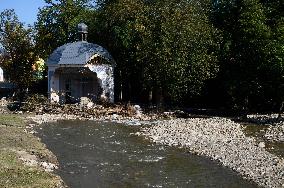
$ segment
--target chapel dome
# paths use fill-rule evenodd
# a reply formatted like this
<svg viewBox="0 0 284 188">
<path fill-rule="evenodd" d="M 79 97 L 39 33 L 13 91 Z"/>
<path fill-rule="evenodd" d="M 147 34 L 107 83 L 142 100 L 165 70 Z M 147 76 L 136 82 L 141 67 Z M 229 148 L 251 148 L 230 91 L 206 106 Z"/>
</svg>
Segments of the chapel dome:
<svg viewBox="0 0 284 188">
<path fill-rule="evenodd" d="M 85 41 L 77 41 L 79 42 L 68 43 L 64 45 L 57 48 L 49 57 L 47 63 L 49 65 L 53 64 L 66 65 L 84 65 L 88 63 L 91 58 L 95 55 L 99 56 L 100 57 L 113 64 L 114 64 L 114 60 L 108 51 L 101 46 L 98 45 L 93 43 L 89 43 Z"/>
</svg>

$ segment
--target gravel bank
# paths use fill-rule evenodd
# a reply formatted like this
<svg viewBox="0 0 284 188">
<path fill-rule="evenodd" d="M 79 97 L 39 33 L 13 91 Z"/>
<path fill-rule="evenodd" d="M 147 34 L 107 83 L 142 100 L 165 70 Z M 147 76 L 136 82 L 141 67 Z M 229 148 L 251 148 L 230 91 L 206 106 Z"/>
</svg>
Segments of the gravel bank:
<svg viewBox="0 0 284 188">
<path fill-rule="evenodd" d="M 27 119 L 29 119 L 33 121 L 38 124 L 48 123 L 53 122 L 55 122 L 59 120 L 68 120 L 83 119 L 78 116 L 74 115 L 60 114 L 41 114 L 43 115 L 38 115 L 28 116 Z"/>
<path fill-rule="evenodd" d="M 154 120 L 156 116 L 155 117 L 151 117 L 144 115 L 138 115 L 130 117 L 118 115 L 116 114 L 104 116 L 96 117 L 83 117 L 78 115 L 60 114 L 45 114 L 28 116 L 27 119 L 31 120 L 37 124 L 50 123 L 55 122 L 59 120 L 85 120 L 96 121 L 100 121 L 105 122 L 103 121 L 119 123 L 129 125 L 135 125 L 139 126 L 143 124 L 147 125 L 157 123 L 161 121 L 157 120 Z M 36 125 L 33 124 L 29 124 L 33 126 L 29 127 L 32 128 Z"/>
<path fill-rule="evenodd" d="M 245 135 L 242 131 L 242 126 L 230 120 L 223 118 L 210 118 L 206 119 L 198 118 L 193 119 L 178 119 L 161 122 L 153 126 L 144 127 L 138 135 L 143 135 L 150 139 L 155 143 L 184 147 L 188 148 L 192 153 L 207 156 L 222 163 L 224 165 L 229 167 L 238 172 L 245 177 L 252 180 L 261 186 L 266 187 L 276 187 L 274 188 L 284 187 L 284 159 L 278 157 L 266 151 L 263 144 L 257 143 L 253 138 L 247 137 Z"/>
</svg>

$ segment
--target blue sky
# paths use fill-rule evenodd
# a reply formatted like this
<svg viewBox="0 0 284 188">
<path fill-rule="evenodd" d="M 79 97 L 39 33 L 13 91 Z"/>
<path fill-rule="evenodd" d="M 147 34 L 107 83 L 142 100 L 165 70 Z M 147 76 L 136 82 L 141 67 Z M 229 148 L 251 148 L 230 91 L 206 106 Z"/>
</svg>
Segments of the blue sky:
<svg viewBox="0 0 284 188">
<path fill-rule="evenodd" d="M 26 24 L 32 24 L 36 21 L 37 17 L 38 9 L 39 7 L 43 7 L 45 3 L 44 4 L 44 0 L 0 0 L 0 12 L 4 10 L 5 9 L 14 9 L 19 18 L 20 21 L 25 23 Z"/>
</svg>

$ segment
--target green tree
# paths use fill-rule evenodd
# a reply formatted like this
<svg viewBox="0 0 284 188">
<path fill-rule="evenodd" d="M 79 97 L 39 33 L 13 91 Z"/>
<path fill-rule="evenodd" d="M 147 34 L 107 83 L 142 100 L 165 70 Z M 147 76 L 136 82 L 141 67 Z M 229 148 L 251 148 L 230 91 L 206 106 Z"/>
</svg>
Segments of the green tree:
<svg viewBox="0 0 284 188">
<path fill-rule="evenodd" d="M 215 37 L 217 37 L 217 31 L 208 20 L 206 1 L 201 4 L 197 1 L 191 1 L 190 3 L 187 1 L 160 1 L 153 7 L 152 11 L 156 10 L 157 17 L 155 18 L 151 16 L 154 28 L 152 32 L 153 40 L 158 39 L 158 49 L 155 45 L 150 51 L 150 53 L 157 52 L 158 56 L 153 55 L 149 58 L 155 58 L 151 61 L 161 66 L 156 69 L 158 74 L 156 75 L 159 79 L 157 85 L 164 90 L 176 101 L 194 96 L 199 95 L 204 85 L 204 81 L 215 76 L 217 71 L 215 50 L 219 47 L 215 42 Z"/>
<path fill-rule="evenodd" d="M 123 74 L 121 81 L 123 86 L 128 86 L 127 92 L 131 92 L 131 88 L 138 85 L 143 87 L 146 91 L 152 91 L 158 102 L 166 97 L 172 101 L 180 101 L 184 99 L 200 93 L 201 89 L 204 85 L 204 81 L 214 76 L 217 71 L 215 50 L 219 47 L 215 42 L 215 37 L 217 37 L 217 31 L 210 22 L 207 14 L 208 8 L 206 3 L 201 4 L 197 1 L 193 1 L 189 2 L 184 0 L 173 1 L 116 0 L 118 1 L 101 1 L 99 4 L 99 29 L 101 29 L 100 38 L 109 38 L 106 42 L 118 61 L 118 68 Z"/>
<path fill-rule="evenodd" d="M 274 100 L 276 104 L 280 106 L 280 113 L 283 109 L 284 105 L 284 10 L 283 12 L 284 6 L 284 1 L 280 0 L 271 1 L 265 0 L 260 1 L 264 4 L 265 10 L 267 17 L 267 22 L 270 27 L 272 32 L 271 42 L 271 46 L 270 53 L 271 51 L 270 60 L 270 64 L 267 68 L 268 71 L 265 73 L 269 73 L 273 84 L 269 85 L 274 89 L 270 89 L 270 93 L 274 93 Z"/>
<path fill-rule="evenodd" d="M 5 10 L 0 13 L 0 43 L 3 47 L 5 51 L 4 56 L 0 62 L 3 67 L 5 71 L 6 75 L 11 82 L 16 84 L 19 89 L 24 89 L 30 86 L 34 80 L 32 66 L 38 58 L 34 52 L 33 36 L 34 32 L 31 28 L 26 28 L 18 19 L 14 11 L 15 10 Z"/>
<path fill-rule="evenodd" d="M 43 58 L 47 58 L 54 49 L 68 42 L 74 42 L 77 38 L 77 26 L 81 21 L 87 22 L 91 22 L 89 19 L 92 12 L 90 2 L 90 0 L 45 0 L 46 6 L 45 6 L 39 10 L 37 21 L 35 25 L 37 32 L 36 42 L 37 44 L 37 48 L 40 52 Z"/>
<path fill-rule="evenodd" d="M 141 93 L 141 89 L 143 84 L 142 73 L 142 68 L 137 56 L 138 52 L 138 48 L 142 45 L 142 39 L 145 35 L 145 25 L 148 21 L 146 15 L 146 7 L 143 1 L 129 0 L 123 1 L 98 1 L 98 15 L 93 19 L 97 21 L 95 26 L 97 35 L 96 42 L 106 47 L 114 57 L 117 63 L 115 77 L 117 94 L 122 92 L 123 100 L 133 100 L 133 96 L 137 96 Z"/>
<path fill-rule="evenodd" d="M 231 104 L 234 107 L 238 109 L 257 109 L 264 108 L 268 106 L 271 108 L 276 98 L 273 95 L 271 89 L 278 88 L 279 81 L 275 82 L 281 73 L 274 77 L 275 73 L 280 70 L 278 64 L 275 60 L 276 57 L 274 52 L 278 48 L 273 38 L 273 33 L 270 26 L 269 28 L 267 16 L 265 12 L 265 7 L 261 4 L 259 0 L 235 0 L 233 1 L 216 1 L 214 14 L 215 24 L 223 33 L 222 47 L 220 55 L 221 65 L 220 79 L 225 85 L 225 89 L 232 99 Z"/>
</svg>

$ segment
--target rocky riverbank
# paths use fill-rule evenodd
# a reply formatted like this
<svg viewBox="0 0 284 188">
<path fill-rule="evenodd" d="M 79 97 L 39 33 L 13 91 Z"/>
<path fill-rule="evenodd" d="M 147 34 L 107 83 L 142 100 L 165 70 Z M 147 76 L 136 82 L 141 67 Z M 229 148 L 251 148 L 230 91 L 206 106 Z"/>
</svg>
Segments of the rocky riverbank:
<svg viewBox="0 0 284 188">
<path fill-rule="evenodd" d="M 205 119 L 201 118 L 196 118 L 192 119 L 178 119 L 161 122 L 153 126 L 144 127 L 141 132 L 137 133 L 139 135 L 143 135 L 154 142 L 160 144 L 183 147 L 187 148 L 190 152 L 209 157 L 220 162 L 225 166 L 229 167 L 238 172 L 245 177 L 252 180 L 261 186 L 266 187 L 276 187 L 274 188 L 284 187 L 284 159 L 276 156 L 266 151 L 264 143 L 257 143 L 254 138 L 246 137 L 242 130 L 243 129 L 241 125 L 225 118 L 209 118 Z"/>
<path fill-rule="evenodd" d="M 91 108 L 80 108 L 75 105 L 65 105 L 52 111 L 51 113 L 46 113 L 42 112 L 35 114 L 29 115 L 27 118 L 36 123 L 39 124 L 54 122 L 61 120 L 78 120 L 101 121 L 107 121 L 124 124 L 130 125 L 134 125 L 151 124 L 159 122 L 159 120 L 166 118 L 173 118 L 175 114 L 171 113 L 167 113 L 159 114 L 154 113 L 150 114 L 146 114 L 142 113 L 141 107 L 137 105 L 132 106 L 130 105 L 128 106 L 118 105 L 111 107 L 104 107 L 99 105 Z"/>
</svg>

